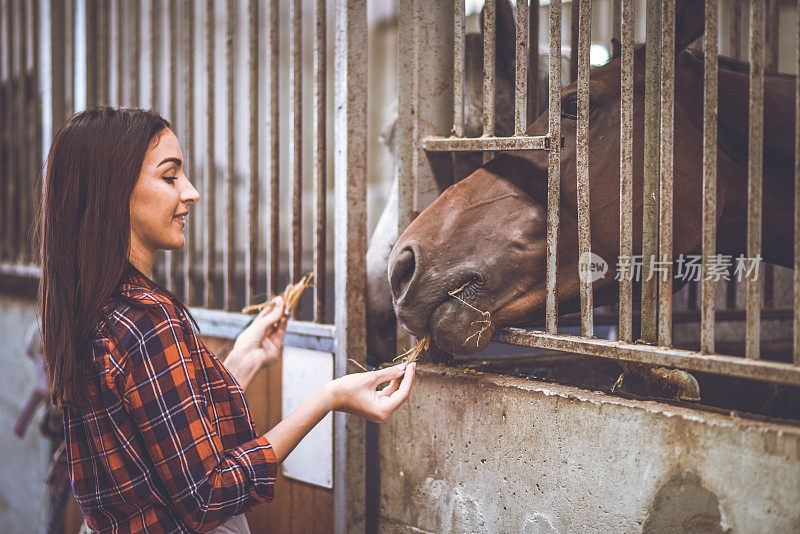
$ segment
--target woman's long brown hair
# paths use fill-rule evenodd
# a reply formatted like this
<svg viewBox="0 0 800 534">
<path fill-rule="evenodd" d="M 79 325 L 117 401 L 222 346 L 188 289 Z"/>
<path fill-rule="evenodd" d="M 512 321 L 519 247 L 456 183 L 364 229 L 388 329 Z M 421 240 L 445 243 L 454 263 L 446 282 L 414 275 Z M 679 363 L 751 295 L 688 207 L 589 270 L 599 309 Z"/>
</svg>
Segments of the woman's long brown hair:
<svg viewBox="0 0 800 534">
<path fill-rule="evenodd" d="M 85 374 L 90 359 L 89 343 L 100 318 L 103 306 L 115 291 L 126 271 L 133 268 L 128 261 L 130 242 L 130 199 L 140 173 L 146 152 L 171 125 L 154 111 L 95 107 L 76 114 L 65 123 L 55 136 L 46 163 L 39 207 L 38 232 L 41 272 L 39 295 L 43 344 L 51 399 L 58 406 L 83 406 L 86 397 Z M 165 289 L 189 317 L 188 310 Z"/>
</svg>

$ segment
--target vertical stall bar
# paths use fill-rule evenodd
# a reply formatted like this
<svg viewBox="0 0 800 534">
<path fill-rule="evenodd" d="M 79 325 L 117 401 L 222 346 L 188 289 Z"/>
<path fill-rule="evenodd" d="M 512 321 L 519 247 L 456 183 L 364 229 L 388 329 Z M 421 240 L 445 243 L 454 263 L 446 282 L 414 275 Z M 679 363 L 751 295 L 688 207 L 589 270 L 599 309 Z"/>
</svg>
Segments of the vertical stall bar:
<svg viewBox="0 0 800 534">
<path fill-rule="evenodd" d="M 16 262 L 19 249 L 19 179 L 21 173 L 20 143 L 19 136 L 12 133 L 8 147 L 10 173 L 8 182 L 7 199 L 10 257 Z M 21 0 L 9 0 L 7 6 L 7 19 L 9 26 L 10 42 L 9 47 L 11 60 L 9 86 L 12 97 L 12 105 L 10 111 L 11 123 L 17 125 L 21 123 L 20 111 L 21 107 L 21 69 L 19 55 L 21 46 L 20 41 L 20 30 L 17 15 L 21 7 Z"/>
<path fill-rule="evenodd" d="M 664 0 L 662 4 L 662 22 L 661 27 L 662 47 L 660 97 L 660 137 L 659 246 L 658 258 L 659 262 L 658 307 L 658 344 L 664 346 L 672 346 L 672 314 L 673 302 L 672 298 L 673 254 L 673 177 L 674 143 L 675 25 L 675 0 Z"/>
<path fill-rule="evenodd" d="M 109 4 L 108 0 L 100 0 L 97 6 L 97 67 L 97 102 L 102 105 L 106 105 L 110 102 L 109 79 L 110 53 L 109 28 L 110 21 L 109 10 Z"/>
<path fill-rule="evenodd" d="M 641 307 L 641 339 L 648 343 L 655 343 L 658 337 L 657 324 L 657 288 L 657 277 L 651 275 L 653 271 L 653 262 L 657 253 L 658 234 L 659 154 L 659 124 L 661 37 L 661 0 L 647 0 L 646 15 L 646 37 L 644 154 L 643 213 L 642 263 L 641 272 L 642 284 Z"/>
<path fill-rule="evenodd" d="M 793 274 L 794 282 L 794 318 L 793 341 L 794 365 L 800 365 L 800 156 L 800 120 L 800 74 L 796 77 L 795 100 L 795 157 L 794 162 L 795 184 L 795 191 L 794 206 L 795 210 L 794 227 L 794 270 Z M 796 24 L 797 44 L 796 63 L 798 75 L 800 73 L 800 7 L 796 11 Z"/>
<path fill-rule="evenodd" d="M 579 0 L 572 0 L 570 4 L 570 41 L 569 74 L 569 79 L 570 83 L 577 80 L 578 64 L 578 51 L 579 29 Z"/>
<path fill-rule="evenodd" d="M 292 0 L 289 5 L 290 21 L 289 82 L 289 97 L 290 101 L 289 116 L 290 131 L 289 136 L 290 174 L 292 178 L 291 182 L 292 202 L 292 228 L 291 265 L 290 276 L 292 282 L 297 281 L 302 275 L 302 120 L 302 5 L 301 0 Z M 299 318 L 299 307 L 294 308 L 294 317 Z"/>
<path fill-rule="evenodd" d="M 97 91 L 98 87 L 97 66 L 99 62 L 98 57 L 98 41 L 97 37 L 98 27 L 98 10 L 99 0 L 85 0 L 84 9 L 85 32 L 83 36 L 85 45 L 85 80 L 86 100 L 87 106 L 96 105 L 98 101 Z"/>
<path fill-rule="evenodd" d="M 483 76 L 483 136 L 495 136 L 495 80 L 496 36 L 496 0 L 487 0 L 484 7 L 484 12 L 483 59 L 484 63 Z M 485 160 L 488 153 L 484 153 Z"/>
<path fill-rule="evenodd" d="M 731 57 L 737 59 L 741 59 L 741 44 L 742 22 L 742 4 L 743 0 L 732 0 L 731 5 L 731 27 L 729 44 Z"/>
<path fill-rule="evenodd" d="M 205 228 L 204 259 L 204 307 L 213 309 L 215 300 L 215 259 L 216 235 L 215 179 L 216 181 L 214 134 L 215 129 L 214 110 L 214 34 L 215 29 L 214 0 L 205 0 L 205 38 L 206 102 L 206 136 L 205 143 L 206 147 L 205 168 L 205 211 L 204 224 Z"/>
<path fill-rule="evenodd" d="M 526 94 L 527 90 L 528 44 L 528 9 L 527 0 L 518 0 L 516 4 L 516 55 L 515 84 L 515 130 L 514 134 L 518 136 L 524 135 L 527 128 L 527 111 Z"/>
<path fill-rule="evenodd" d="M 279 256 L 280 252 L 279 233 L 279 205 L 280 164 L 279 81 L 279 0 L 271 0 L 269 11 L 269 45 L 268 60 L 270 96 L 269 107 L 269 155 L 270 159 L 269 168 L 269 233 L 268 250 L 267 293 L 276 294 L 279 290 Z"/>
<path fill-rule="evenodd" d="M 621 53 L 621 31 L 622 33 L 621 22 L 622 12 L 621 0 L 613 0 L 612 7 L 612 58 Z"/>
<path fill-rule="evenodd" d="M 30 204 L 27 196 L 31 177 L 28 165 L 30 147 L 28 143 L 29 129 L 30 125 L 26 123 L 26 112 L 28 105 L 27 69 L 28 39 L 27 1 L 18 0 L 17 9 L 17 33 L 18 37 L 17 64 L 17 88 L 18 102 L 16 111 L 19 121 L 19 135 L 15 136 L 17 140 L 17 150 L 18 172 L 14 178 L 17 183 L 17 217 L 16 221 L 18 232 L 17 239 L 16 260 L 21 263 L 25 262 L 27 238 L 27 221 Z"/>
<path fill-rule="evenodd" d="M 131 106 L 136 107 L 140 106 L 140 87 L 139 83 L 140 73 L 140 52 L 141 48 L 140 13 L 140 3 L 136 1 L 130 3 L 131 8 L 130 27 L 132 36 L 130 70 L 130 83 L 131 91 L 130 102 Z"/>
<path fill-rule="evenodd" d="M 64 45 L 66 38 L 65 25 L 57 24 L 50 24 L 51 80 L 50 84 L 52 107 L 52 114 L 51 119 L 52 123 L 51 138 L 53 138 L 62 125 L 67 115 L 65 96 L 67 87 L 66 76 L 66 49 Z M 50 20 L 65 20 L 66 16 L 67 4 L 63 2 L 55 2 L 49 1 Z M 10 96 L 8 84 L 10 77 L 10 42 L 3 42 L 3 60 L 8 77 L 6 81 L 6 98 Z M 11 120 L 4 120 L 3 128 L 6 136 L 10 136 Z M 5 100 L 6 113 L 10 112 L 10 102 Z M 5 225 L 5 218 L 0 220 Z M 4 202 L 0 200 L 0 206 Z M 1 191 L 5 193 L 4 187 Z M 0 231 L 0 235 L 4 232 Z"/>
<path fill-rule="evenodd" d="M 159 11 L 156 5 L 156 0 L 151 0 L 149 7 L 148 13 L 150 28 L 150 53 L 149 57 L 150 79 L 150 93 L 151 97 L 150 104 L 153 109 L 159 109 L 158 101 L 159 73 L 159 56 L 162 52 L 161 45 L 161 32 L 158 31 L 159 25 Z M 171 55 L 174 43 L 169 43 Z M 176 118 L 172 115 L 168 118 L 172 121 Z M 175 93 L 174 85 L 170 94 Z M 174 23 L 174 19 L 170 21 Z"/>
<path fill-rule="evenodd" d="M 539 0 L 531 0 L 528 11 L 529 19 L 528 76 L 527 85 L 527 117 L 531 120 L 535 119 L 538 115 L 539 66 Z"/>
<path fill-rule="evenodd" d="M 557 333 L 558 301 L 557 296 L 557 253 L 559 222 L 561 134 L 561 109 L 560 94 L 561 64 L 560 60 L 561 38 L 561 23 L 562 7 L 561 0 L 551 0 L 549 11 L 549 33 L 550 45 L 549 68 L 549 121 L 548 133 L 549 143 L 548 166 L 547 234 L 546 298 L 546 332 L 553 334 Z"/>
<path fill-rule="evenodd" d="M 185 86 L 182 92 L 184 96 L 184 116 L 183 129 L 184 163 L 185 171 L 191 177 L 194 173 L 195 150 L 194 141 L 194 68 L 195 0 L 184 0 L 182 25 L 184 29 L 183 38 L 183 78 Z M 196 239 L 198 223 L 198 218 L 195 214 L 185 231 L 185 243 L 183 257 L 184 298 L 188 304 L 194 304 L 197 298 L 194 281 L 194 270 L 196 250 Z"/>
<path fill-rule="evenodd" d="M 326 58 L 327 50 L 326 41 L 327 37 L 326 26 L 327 17 L 326 10 L 326 0 L 317 0 L 315 14 L 314 79 L 314 145 L 312 150 L 315 156 L 314 176 L 316 203 L 315 236 L 314 259 L 315 276 L 314 295 L 314 322 L 325 323 L 326 260 L 326 202 L 327 180 L 326 171 L 327 153 L 326 134 L 327 130 L 326 113 Z"/>
<path fill-rule="evenodd" d="M 465 5 L 464 0 L 454 0 L 454 65 L 453 78 L 454 96 L 453 103 L 454 107 L 453 120 L 453 132 L 456 137 L 464 137 L 464 96 L 465 74 Z"/>
<path fill-rule="evenodd" d="M 259 184 L 258 161 L 258 35 L 258 9 L 256 0 L 248 0 L 248 28 L 249 50 L 248 62 L 249 80 L 249 162 L 248 185 L 249 194 L 248 199 L 248 245 L 246 249 L 245 290 L 245 304 L 252 304 L 257 291 L 258 227 Z"/>
<path fill-rule="evenodd" d="M 578 13 L 579 13 L 577 63 L 577 122 L 576 145 L 577 191 L 578 223 L 578 240 L 580 293 L 581 334 L 588 337 L 593 337 L 593 299 L 591 274 L 588 270 L 580 272 L 581 268 L 588 267 L 591 263 L 590 191 L 589 169 L 589 51 L 591 44 L 591 0 L 579 0 Z"/>
<path fill-rule="evenodd" d="M 750 43 L 749 58 L 750 62 L 748 156 L 748 200 L 747 223 L 747 255 L 750 260 L 760 257 L 761 251 L 762 224 L 763 132 L 765 20 L 763 2 L 754 0 L 750 4 Z M 747 271 L 746 337 L 745 341 L 747 358 L 760 359 L 760 317 L 761 297 L 760 264 L 757 269 Z"/>
<path fill-rule="evenodd" d="M 60 45 L 64 47 L 65 53 L 65 90 L 63 94 L 65 102 L 65 114 L 58 125 L 58 128 L 70 117 L 75 113 L 75 60 L 76 62 L 75 54 L 76 42 L 75 29 L 76 5 L 75 0 L 65 0 L 65 11 L 63 20 L 65 29 L 64 40 Z"/>
<path fill-rule="evenodd" d="M 621 69 L 620 136 L 620 257 L 632 261 L 633 247 L 633 226 L 632 222 L 633 182 L 633 78 L 634 64 L 633 60 L 634 8 L 634 0 L 622 0 L 621 13 Z M 626 342 L 633 342 L 632 320 L 633 284 L 631 271 L 620 277 L 619 296 L 619 340 Z"/>
<path fill-rule="evenodd" d="M 32 172 L 31 176 L 32 184 L 36 184 L 43 160 L 42 155 L 42 124 L 43 120 L 40 80 L 40 67 L 39 60 L 41 52 L 40 41 L 40 27 L 42 15 L 40 0 L 31 0 L 31 56 L 32 60 L 30 77 L 32 86 L 32 99 L 30 104 L 31 116 L 30 122 L 32 126 L 32 137 L 30 141 L 31 149 L 31 166 Z M 32 216 L 35 212 L 36 186 L 31 186 L 30 201 L 34 207 L 32 211 Z M 29 260 L 32 264 L 36 261 L 36 251 L 31 243 Z M 35 220 L 31 219 L 29 228 L 34 228 Z"/>
<path fill-rule="evenodd" d="M 225 52 L 226 56 L 227 130 L 227 170 L 225 180 L 226 201 L 225 220 L 226 237 L 225 242 L 224 295 L 224 309 L 230 311 L 234 310 L 235 300 L 235 253 L 236 249 L 234 212 L 235 192 L 235 120 L 234 55 L 234 41 L 236 33 L 236 0 L 227 0 L 226 31 L 226 41 Z"/>
<path fill-rule="evenodd" d="M 704 71 L 703 144 L 703 198 L 702 227 L 702 256 L 703 274 L 701 300 L 701 353 L 715 353 L 714 333 L 715 329 L 715 282 L 711 276 L 707 276 L 712 259 L 716 252 L 717 152 L 718 82 L 718 0 L 705 0 Z"/>
<path fill-rule="evenodd" d="M 780 27 L 779 20 L 779 0 L 767 0 L 765 8 L 765 27 L 771 30 L 766 32 L 765 55 L 765 70 L 777 71 L 779 63 L 779 31 Z M 774 264 L 765 262 L 763 274 L 763 306 L 771 309 L 774 305 L 774 287 L 775 277 Z"/>
<path fill-rule="evenodd" d="M 10 63 L 11 42 L 10 31 L 11 25 L 7 15 L 7 10 L 10 0 L 0 0 L 0 37 L 2 41 L 0 45 L 0 52 L 2 60 L 2 73 L 0 73 L 0 89 L 2 89 L 2 121 L 0 125 L 2 132 L 0 151 L 1 158 L 0 163 L 0 259 L 6 260 L 10 252 L 7 248 L 9 243 L 8 230 L 10 226 L 8 216 L 8 197 L 9 179 L 12 174 L 10 165 L 11 151 L 10 143 L 11 139 L 11 115 L 12 105 L 11 70 Z M 51 18 L 57 13 L 58 6 L 63 9 L 63 5 L 51 6 Z M 59 29 L 53 28 L 51 38 L 56 42 L 56 33 Z M 53 84 L 54 88 L 58 82 L 55 78 L 56 68 L 54 68 Z M 57 101 L 57 96 L 52 99 Z M 54 102 L 53 109 L 57 106 Z M 57 46 L 53 45 L 54 51 Z M 54 90 L 54 95 L 58 95 Z"/>
<path fill-rule="evenodd" d="M 124 21 L 126 17 L 125 12 L 125 8 L 126 4 L 125 0 L 117 0 L 116 5 L 115 14 L 116 38 L 115 42 L 116 46 L 116 106 L 121 108 L 125 103 L 124 92 L 125 67 L 126 63 L 125 59 L 125 40 Z"/>
<path fill-rule="evenodd" d="M 179 124 L 178 109 L 179 82 L 178 77 L 178 61 L 180 41 L 179 31 L 178 0 L 168 0 L 168 25 L 170 38 L 169 47 L 167 76 L 169 89 L 168 94 L 168 113 L 172 128 L 176 133 Z M 164 252 L 164 278 L 165 284 L 171 291 L 175 291 L 175 267 L 178 254 L 177 250 Z M 153 90 L 157 87 L 154 83 Z M 157 102 L 154 97 L 153 102 Z M 157 58 L 154 54 L 153 59 Z"/>
</svg>

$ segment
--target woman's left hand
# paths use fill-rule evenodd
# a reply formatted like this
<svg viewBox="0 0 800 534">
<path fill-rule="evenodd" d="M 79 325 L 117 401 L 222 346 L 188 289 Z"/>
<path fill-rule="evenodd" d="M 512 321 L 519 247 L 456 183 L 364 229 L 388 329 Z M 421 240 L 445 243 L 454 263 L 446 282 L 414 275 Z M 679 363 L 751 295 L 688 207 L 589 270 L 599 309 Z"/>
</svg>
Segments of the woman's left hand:
<svg viewBox="0 0 800 534">
<path fill-rule="evenodd" d="M 242 354 L 246 359 L 258 362 L 259 367 L 268 366 L 278 361 L 282 352 L 282 346 L 287 327 L 288 317 L 284 315 L 284 300 L 279 296 L 273 299 L 274 305 L 271 309 L 267 307 L 259 313 L 252 322 L 237 338 L 232 351 Z"/>
</svg>

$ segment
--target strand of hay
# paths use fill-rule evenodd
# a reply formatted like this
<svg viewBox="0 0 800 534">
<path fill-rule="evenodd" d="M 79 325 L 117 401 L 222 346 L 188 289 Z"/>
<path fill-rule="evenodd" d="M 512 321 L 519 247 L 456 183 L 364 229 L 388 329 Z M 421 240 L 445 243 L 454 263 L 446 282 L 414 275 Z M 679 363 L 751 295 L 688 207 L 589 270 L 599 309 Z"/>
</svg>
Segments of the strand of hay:
<svg viewBox="0 0 800 534">
<path fill-rule="evenodd" d="M 310 285 L 314 276 L 314 272 L 309 272 L 302 277 L 297 283 L 287 285 L 282 295 L 284 302 L 284 312 L 287 316 L 296 305 L 306 288 Z M 242 313 L 247 313 L 258 312 L 265 308 L 271 309 L 275 304 L 274 298 L 263 303 L 255 305 L 248 306 L 242 309 Z"/>
<path fill-rule="evenodd" d="M 420 354 L 424 351 L 428 350 L 430 346 L 430 334 L 426 334 L 418 339 L 415 345 L 403 353 L 394 358 L 393 362 L 401 358 L 402 362 L 409 364 L 417 360 Z"/>
<path fill-rule="evenodd" d="M 465 287 L 472 282 L 468 281 L 459 288 L 448 293 L 452 297 L 473 310 L 481 314 L 483 318 L 472 322 L 471 325 L 481 325 L 478 331 L 468 337 L 465 341 L 465 343 L 476 337 L 476 346 L 480 346 L 481 335 L 488 329 L 491 324 L 491 313 L 488 311 L 484 311 L 479 309 L 457 296 Z"/>
</svg>

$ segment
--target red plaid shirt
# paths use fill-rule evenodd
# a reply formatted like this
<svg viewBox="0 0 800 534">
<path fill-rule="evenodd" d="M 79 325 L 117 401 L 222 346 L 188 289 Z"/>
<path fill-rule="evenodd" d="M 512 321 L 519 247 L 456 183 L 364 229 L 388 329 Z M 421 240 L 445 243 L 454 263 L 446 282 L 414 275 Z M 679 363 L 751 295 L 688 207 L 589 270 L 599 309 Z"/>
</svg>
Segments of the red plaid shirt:
<svg viewBox="0 0 800 534">
<path fill-rule="evenodd" d="M 87 373 L 88 409 L 65 409 L 64 414 L 67 455 L 72 488 L 90 529 L 112 533 L 185 533 L 210 530 L 259 502 L 272 500 L 277 471 L 277 460 L 266 437 L 257 437 L 241 388 L 217 358 L 203 344 L 178 306 L 141 274 L 126 275 L 118 289 L 120 294 L 137 305 L 133 306 L 114 296 L 104 308 L 104 314 L 91 345 L 91 368 Z"/>
</svg>

